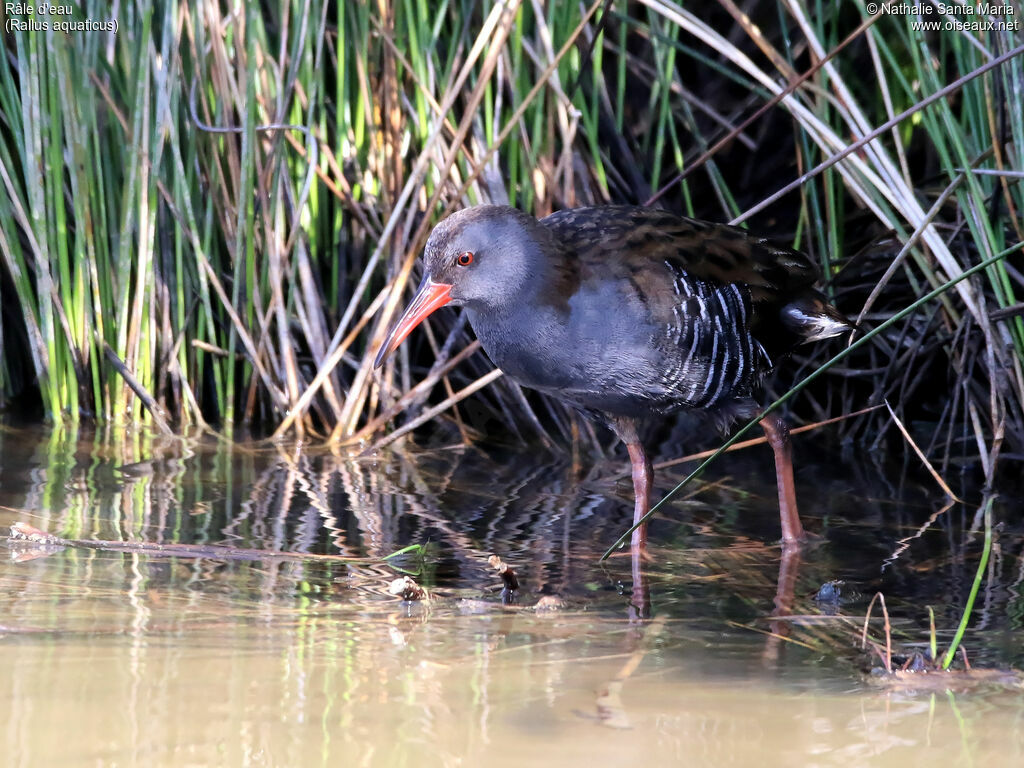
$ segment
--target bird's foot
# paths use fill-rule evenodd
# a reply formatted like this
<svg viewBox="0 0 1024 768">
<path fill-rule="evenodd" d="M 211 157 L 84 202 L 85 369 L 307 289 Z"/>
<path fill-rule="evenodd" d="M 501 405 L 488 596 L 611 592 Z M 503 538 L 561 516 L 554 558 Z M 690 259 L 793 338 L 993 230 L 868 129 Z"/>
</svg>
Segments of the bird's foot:
<svg viewBox="0 0 1024 768">
<path fill-rule="evenodd" d="M 647 564 L 654 562 L 654 558 L 646 544 L 642 546 L 631 546 L 631 556 L 635 562 Z"/>
<path fill-rule="evenodd" d="M 796 537 L 790 538 L 783 538 L 779 541 L 784 551 L 791 549 L 799 551 L 802 547 L 808 546 L 813 547 L 825 541 L 824 536 L 810 532 L 803 528 Z"/>
</svg>

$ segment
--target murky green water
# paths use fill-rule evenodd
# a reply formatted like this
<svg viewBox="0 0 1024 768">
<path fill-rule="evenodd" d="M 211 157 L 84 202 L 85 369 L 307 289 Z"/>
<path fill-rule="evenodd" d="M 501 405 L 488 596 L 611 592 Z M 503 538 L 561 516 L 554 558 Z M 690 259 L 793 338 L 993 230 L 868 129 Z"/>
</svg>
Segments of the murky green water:
<svg viewBox="0 0 1024 768">
<path fill-rule="evenodd" d="M 1024 693 L 1016 684 L 882 686 L 864 673 L 872 659 L 859 648 L 860 625 L 870 594 L 883 589 L 900 649 L 926 646 L 929 604 L 935 606 L 940 645 L 949 641 L 976 568 L 979 538 L 964 532 L 976 510 L 954 506 L 883 569 L 886 560 L 941 504 L 926 480 L 882 475 L 865 460 L 812 464 L 814 449 L 803 445 L 798 481 L 805 520 L 823 539 L 785 562 L 771 540 L 778 535 L 770 457 L 756 452 L 728 459 L 707 478 L 719 484 L 677 505 L 651 530 L 655 547 L 643 594 L 635 590 L 628 557 L 596 562 L 630 517 L 629 483 L 610 479 L 623 465 L 611 459 L 576 475 L 568 464 L 538 452 L 455 450 L 351 460 L 292 448 L 232 447 L 135 437 L 109 447 L 96 438 L 0 430 L 0 526 L 23 521 L 66 538 L 227 545 L 280 552 L 383 556 L 413 542 L 427 549 L 387 564 L 169 557 L 69 548 L 40 557 L 37 549 L 0 551 L 0 713 L 3 765 L 192 766 L 465 766 L 596 765 L 799 766 L 1020 765 L 1024 759 Z M 973 665 L 1024 665 L 1022 531 L 1003 526 L 966 645 Z M 517 571 L 522 587 L 517 604 L 502 606 L 500 579 L 486 561 L 495 552 Z M 387 592 L 389 582 L 407 570 L 431 592 L 430 600 L 406 604 Z M 812 599 L 819 585 L 840 578 L 850 599 L 835 610 Z M 637 603 L 649 599 L 649 619 L 638 619 Z"/>
</svg>

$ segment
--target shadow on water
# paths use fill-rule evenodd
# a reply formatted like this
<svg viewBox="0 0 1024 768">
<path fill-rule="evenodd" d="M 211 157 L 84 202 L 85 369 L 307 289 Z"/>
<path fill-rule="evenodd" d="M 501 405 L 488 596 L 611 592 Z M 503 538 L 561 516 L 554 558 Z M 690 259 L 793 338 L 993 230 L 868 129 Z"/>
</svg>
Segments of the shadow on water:
<svg viewBox="0 0 1024 768">
<path fill-rule="evenodd" d="M 928 605 L 934 606 L 941 648 L 952 636 L 976 569 L 981 539 L 969 531 L 976 509 L 955 505 L 914 536 L 943 503 L 926 478 L 891 477 L 862 456 L 855 461 L 815 461 L 813 442 L 798 441 L 798 483 L 805 522 L 822 538 L 793 557 L 782 558 L 770 459 L 753 450 L 729 457 L 652 526 L 653 560 L 646 568 L 650 620 L 639 622 L 628 556 L 597 560 L 631 520 L 630 488 L 621 461 L 608 459 L 582 471 L 549 455 L 465 448 L 354 459 L 292 447 L 230 446 L 138 436 L 116 443 L 36 431 L 0 431 L 0 526 L 22 521 L 64 538 L 226 545 L 272 551 L 380 558 L 412 543 L 425 549 L 384 563 L 167 557 L 76 548 L 11 550 L 0 566 L 0 675 L 7 764 L 237 765 L 455 765 L 605 764 L 792 765 L 1018 764 L 1024 755 L 1024 699 L 1014 676 L 964 690 L 880 687 L 866 670 L 879 662 L 858 646 L 867 601 L 878 590 L 885 592 L 896 644 L 906 651 L 928 646 Z M 1024 667 L 1021 529 L 1002 529 L 966 642 L 972 664 Z M 516 604 L 501 605 L 501 580 L 487 560 L 495 553 L 516 570 L 521 587 Z M 387 591 L 392 579 L 407 573 L 428 590 L 431 599 L 405 603 Z M 821 584 L 841 580 L 838 600 L 824 604 L 814 598 Z M 671 486 L 673 474 L 661 472 L 659 491 Z"/>
</svg>

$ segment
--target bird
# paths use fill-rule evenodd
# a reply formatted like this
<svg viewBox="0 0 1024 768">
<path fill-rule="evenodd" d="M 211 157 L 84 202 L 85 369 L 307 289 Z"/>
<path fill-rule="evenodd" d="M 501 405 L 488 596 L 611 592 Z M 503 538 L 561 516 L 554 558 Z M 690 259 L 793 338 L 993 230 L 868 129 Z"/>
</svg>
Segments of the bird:
<svg viewBox="0 0 1024 768">
<path fill-rule="evenodd" d="M 798 545 L 805 535 L 797 507 L 788 425 L 775 413 L 763 415 L 757 397 L 763 377 L 798 344 L 825 340 L 855 327 L 816 288 L 821 274 L 808 256 L 733 226 L 685 217 L 662 209 L 624 205 L 602 205 L 561 210 L 539 219 L 508 205 L 477 205 L 452 213 L 433 229 L 423 251 L 423 277 L 409 306 L 383 340 L 374 363 L 377 369 L 427 316 L 445 305 L 462 307 L 480 343 L 493 363 L 514 381 L 562 401 L 607 426 L 625 443 L 630 460 L 635 497 L 632 547 L 646 551 L 653 467 L 640 435 L 643 421 L 682 410 L 706 414 L 724 428 L 737 419 L 758 417 L 774 453 L 783 546 Z"/>
</svg>

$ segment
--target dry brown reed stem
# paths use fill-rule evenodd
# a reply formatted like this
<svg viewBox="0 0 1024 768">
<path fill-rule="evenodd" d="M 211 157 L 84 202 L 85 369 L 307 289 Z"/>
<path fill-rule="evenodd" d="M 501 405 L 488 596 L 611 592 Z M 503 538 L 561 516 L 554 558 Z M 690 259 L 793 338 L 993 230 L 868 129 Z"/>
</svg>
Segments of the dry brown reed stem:
<svg viewBox="0 0 1024 768">
<path fill-rule="evenodd" d="M 267 392 L 271 397 L 277 407 L 283 411 L 287 406 L 287 399 L 284 394 L 276 385 L 263 365 L 256 344 L 248 332 L 221 283 L 216 272 L 210 264 L 198 240 L 198 233 L 193 229 L 189 229 L 185 232 L 190 238 L 197 260 L 231 320 L 246 351 L 250 362 L 262 381 Z"/>
<path fill-rule="evenodd" d="M 445 153 L 440 167 L 449 173 L 455 161 L 459 146 L 464 143 L 476 110 L 486 91 L 487 85 L 496 64 L 503 45 L 513 26 L 514 19 L 510 14 L 501 23 L 483 61 L 478 81 L 468 99 L 467 111 L 458 128 L 453 144 Z M 369 388 L 373 383 L 373 355 L 366 355 L 350 388 L 345 413 L 332 432 L 331 440 L 339 440 L 343 435 L 352 433 L 362 413 L 362 407 L 369 393 Z M 430 221 L 424 217 L 410 241 L 412 245 L 401 268 L 397 285 L 404 285 L 407 281 Z M 382 342 L 382 337 L 401 296 L 401 291 L 393 291 L 377 326 L 377 338 L 372 339 L 370 348 L 375 351 Z M 444 190 L 444 185 L 438 185 L 427 205 L 427 210 L 433 210 L 438 203 Z"/>
<path fill-rule="evenodd" d="M 945 481 L 935 469 L 931 463 L 913 439 L 892 407 L 887 399 L 883 402 L 889 412 L 890 416 L 906 442 L 910 445 L 913 450 L 948 498 L 958 502 L 963 502 L 953 492 Z"/>
<path fill-rule="evenodd" d="M 241 165 L 236 145 L 232 142 L 224 142 L 221 151 L 211 158 L 210 168 L 213 172 L 210 185 L 218 189 L 221 205 L 217 206 L 217 212 L 221 217 L 221 224 L 224 230 L 226 243 L 230 245 L 235 233 L 234 221 L 228 213 L 231 197 L 228 186 L 229 177 L 231 189 L 238 189 L 241 176 Z M 232 69 L 222 35 L 212 35 L 209 42 L 210 65 L 208 69 L 208 76 L 214 91 L 218 94 L 229 96 L 230 104 L 224 104 L 226 110 L 230 105 L 239 114 L 246 114 L 243 101 L 230 74 Z M 218 14 L 215 4 L 204 4 L 203 9 L 206 13 L 205 28 L 226 31 L 229 23 Z M 200 99 L 204 120 L 208 125 L 213 121 L 204 99 Z M 222 162 L 227 165 L 228 173 L 224 173 Z M 194 53 L 199 61 L 198 55 L 192 38 Z"/>
<path fill-rule="evenodd" d="M 257 132 L 299 130 L 305 134 L 307 141 L 307 170 L 297 200 L 292 201 L 291 208 L 293 212 L 286 237 L 283 232 L 282 207 L 292 193 L 284 180 L 289 174 L 276 175 L 273 161 L 257 175 L 256 191 L 262 196 L 262 209 L 275 212 L 273 218 L 263 219 L 264 245 L 272 278 L 270 301 L 261 314 L 259 296 L 254 286 L 251 298 L 261 333 L 256 346 L 257 351 L 266 356 L 268 364 L 285 386 L 287 393 L 281 393 L 287 403 L 293 403 L 297 400 L 301 377 L 288 334 L 288 319 L 286 315 L 282 285 L 287 261 L 284 255 L 297 250 L 299 259 L 298 270 L 303 290 L 294 299 L 296 313 L 307 321 L 303 324 L 313 355 L 322 358 L 324 329 L 313 318 L 320 318 L 319 312 L 306 310 L 303 299 L 314 299 L 311 306 L 318 307 L 315 289 L 311 289 L 312 281 L 305 248 L 294 249 L 300 231 L 300 217 L 318 165 L 318 144 L 311 132 L 303 126 L 278 123 L 255 126 Z M 195 103 L 195 85 L 192 86 L 189 102 L 193 120 L 200 129 L 216 133 L 241 133 L 244 129 L 235 126 L 215 127 L 205 123 L 198 116 Z M 334 387 L 331 383 L 325 393 L 327 402 L 337 415 L 340 409 Z M 267 343 L 271 317 L 276 325 L 278 344 Z M 295 83 L 294 65 L 283 87 L 284 92 L 290 93 Z M 272 197 L 268 183 L 275 175 L 278 181 L 278 193 Z M 249 410 L 253 407 L 256 388 L 250 384 Z M 272 146 L 267 146 L 266 156 L 272 158 L 280 157 Z M 278 100 L 277 114 L 281 115 L 286 99 Z M 274 114 L 274 106 L 263 103 L 266 114 Z M 274 66 L 273 60 L 264 56 L 263 65 Z M 254 366 L 260 368 L 260 361 L 254 361 Z M 256 156 L 257 165 L 262 157 Z"/>
<path fill-rule="evenodd" d="M 283 288 L 286 271 L 284 263 L 286 254 L 293 251 L 300 228 L 299 218 L 306 201 L 317 163 L 317 143 L 311 132 L 303 126 L 275 122 L 254 127 L 255 132 L 301 131 L 306 137 L 309 152 L 305 153 L 308 163 L 298 200 L 293 202 L 293 213 L 287 239 L 283 231 L 283 205 L 272 205 L 270 190 L 265 184 L 274 169 L 272 163 L 261 176 L 265 183 L 257 185 L 262 197 L 263 210 L 273 211 L 273 221 L 264 220 L 264 251 L 267 255 L 270 280 L 270 300 L 263 313 L 255 312 L 262 330 L 256 347 L 267 356 L 269 366 L 285 384 L 288 400 L 293 403 L 298 396 L 300 374 L 289 335 Z M 212 133 L 241 133 L 244 129 L 237 126 L 212 126 L 202 123 L 196 111 L 196 83 L 189 91 L 189 109 L 194 122 L 202 130 Z M 285 182 L 286 174 L 279 174 L 278 179 L 278 195 L 273 196 L 273 201 L 287 201 L 290 196 L 290 188 Z M 278 335 L 278 347 L 267 343 L 271 315 Z M 338 414 L 339 409 L 333 386 L 328 386 L 326 392 L 328 401 Z M 304 327 L 309 344 L 314 347 L 318 335 L 308 323 Z M 301 316 L 307 316 L 301 298 L 296 298 L 296 312 Z M 259 295 L 254 291 L 252 297 L 253 307 L 259 308 Z M 256 387 L 250 386 L 250 412 Z M 270 158 L 279 158 L 269 147 L 266 154 Z M 280 349 L 281 360 L 274 360 L 275 349 Z M 264 104 L 264 111 L 270 113 L 269 105 Z M 300 260 L 306 249 L 299 249 Z M 310 295 L 308 289 L 302 296 Z"/>
<path fill-rule="evenodd" d="M 299 395 L 299 375 L 295 355 L 290 336 L 289 323 L 286 311 L 283 287 L 286 270 L 284 260 L 281 226 L 281 207 L 277 206 L 275 219 L 276 237 L 266 244 L 269 254 L 269 268 L 268 275 L 271 292 L 271 299 L 268 311 L 273 311 L 279 349 L 282 356 L 279 372 L 284 381 L 285 391 L 288 402 L 293 406 Z M 300 425 L 299 434 L 303 434 L 304 430 Z"/>
<path fill-rule="evenodd" d="M 488 373 L 482 376 L 469 385 L 460 390 L 437 405 L 427 410 L 422 414 L 374 443 L 366 452 L 375 452 L 424 423 L 430 420 L 475 392 L 501 377 L 504 373 L 499 369 L 493 369 Z"/>
<path fill-rule="evenodd" d="M 481 64 L 477 82 L 467 99 L 466 111 L 458 126 L 450 147 L 444 153 L 439 167 L 443 175 L 450 174 L 460 148 L 464 144 L 478 107 L 483 98 L 506 40 L 514 25 L 514 16 L 510 5 L 495 21 L 495 29 Z M 407 282 L 418 253 L 420 245 L 424 240 L 431 222 L 424 217 L 409 242 L 410 247 L 402 263 L 396 285 L 404 286 Z M 394 290 L 377 326 L 377 338 L 372 339 L 370 348 L 375 351 L 380 345 L 402 294 L 401 290 Z M 372 369 L 373 355 L 367 355 L 357 376 L 364 375 L 358 386 L 354 381 L 350 394 L 351 402 L 353 393 L 357 393 L 356 402 L 361 403 L 364 398 L 362 387 L 363 382 L 369 383 L 369 373 Z M 347 422 L 339 423 L 332 434 L 332 439 L 338 439 L 342 432 L 352 432 L 354 427 L 353 419 L 358 417 L 357 409 L 353 408 Z M 438 204 L 445 190 L 444 184 L 438 184 L 426 206 L 426 211 L 433 211 Z M 433 129 L 432 136 L 439 142 L 443 121 Z M 447 94 L 443 102 L 448 105 L 455 100 L 451 94 Z M 461 74 L 453 88 L 459 88 L 465 78 Z M 474 50 L 480 47 L 481 32 Z M 469 61 L 462 71 L 467 72 Z"/>
<path fill-rule="evenodd" d="M 1000 185 L 1002 189 L 1004 202 L 1007 207 L 1009 221 L 1016 233 L 1018 240 L 1024 240 L 1024 222 L 1016 210 L 1010 190 L 1008 177 L 1015 172 L 1006 169 L 1002 145 L 998 139 L 1000 132 L 995 122 L 997 109 L 993 101 L 990 79 L 985 78 L 983 82 L 984 91 L 987 109 L 986 114 L 988 119 L 990 135 L 992 136 L 992 150 L 996 166 L 996 171 L 1000 173 Z"/>
<path fill-rule="evenodd" d="M 865 618 L 862 631 L 861 640 L 861 647 L 865 648 L 868 641 L 867 637 L 868 627 L 873 607 L 877 599 L 880 603 L 884 619 L 885 647 L 885 654 L 878 653 L 881 657 L 887 672 L 892 674 L 892 657 L 891 634 L 891 627 L 884 596 L 881 592 L 876 592 L 869 604 L 865 614 Z"/>
<path fill-rule="evenodd" d="M 312 399 L 343 358 L 349 347 L 355 342 L 359 335 L 381 307 L 389 294 L 387 288 L 381 290 L 365 310 L 355 325 L 344 339 L 332 349 L 319 367 L 315 376 L 279 425 L 273 434 L 273 438 L 279 438 L 290 429 L 294 421 L 305 413 Z"/>
<path fill-rule="evenodd" d="M 453 200 L 461 198 L 478 178 L 483 168 L 486 168 L 500 147 L 519 123 L 526 110 L 540 91 L 544 88 L 551 73 L 555 71 L 562 59 L 575 44 L 597 10 L 601 7 L 603 0 L 596 0 L 587 10 L 579 24 L 569 36 L 554 58 L 540 74 L 537 81 L 511 116 L 493 143 L 484 154 L 477 166 L 477 170 L 470 174 L 463 182 Z M 453 203 L 449 203 L 446 212 L 452 210 Z"/>
<path fill-rule="evenodd" d="M 340 165 L 332 149 L 314 127 L 307 128 L 310 141 L 316 141 L 319 156 L 324 158 L 332 174 L 332 176 L 317 163 L 310 162 L 309 166 L 324 184 L 330 193 L 345 205 L 345 209 L 355 217 L 364 231 L 379 238 L 380 232 L 379 223 L 370 221 L 367 217 L 366 212 L 355 200 L 351 186 Z M 309 160 L 309 150 L 290 133 L 285 133 L 284 137 L 300 157 Z M 301 94 L 301 87 L 297 87 Z"/>
<path fill-rule="evenodd" d="M 719 4 L 723 7 L 769 60 L 776 70 L 781 73 L 786 80 L 792 82 L 797 75 L 786 59 L 765 37 L 758 26 L 752 22 L 748 15 L 744 12 L 731 0 L 718 0 Z M 866 28 L 869 19 L 860 26 Z M 858 29 L 855 34 L 859 33 L 862 29 Z M 821 60 L 821 64 L 825 64 L 825 60 Z"/>
<path fill-rule="evenodd" d="M 296 268 L 302 301 L 295 301 L 295 310 L 305 337 L 309 341 L 310 353 L 318 367 L 325 359 L 329 343 L 329 339 L 325 316 L 321 309 L 321 302 L 317 287 L 313 268 L 310 262 L 308 248 L 302 239 L 296 243 L 295 251 L 298 256 Z M 338 391 L 344 387 L 334 368 L 323 386 L 324 396 L 337 419 L 340 415 L 341 407 Z M 290 411 L 297 407 L 298 397 L 291 406 Z"/>
<path fill-rule="evenodd" d="M 364 267 L 363 273 L 354 289 L 331 343 L 331 350 L 339 342 L 354 314 L 380 259 L 400 220 L 398 212 L 404 208 L 423 178 L 441 131 L 441 125 L 434 125 L 397 200 L 392 207 L 392 213 L 384 227 L 377 245 Z M 503 13 L 505 5 L 496 5 L 485 21 L 466 60 L 446 92 L 441 105 L 445 114 L 452 108 L 461 88 Z M 343 413 L 343 419 L 338 421 L 332 436 L 336 441 L 345 430 L 346 424 L 359 415 L 357 405 L 365 400 L 364 388 L 368 381 L 373 357 L 371 353 L 365 359 L 349 389 Z M 400 287 L 388 294 L 388 302 L 377 330 L 369 342 L 371 351 L 380 345 L 385 329 L 401 297 L 401 289 L 407 281 L 413 262 L 409 257 L 392 285 Z M 314 380 L 321 380 L 322 365 Z M 415 253 L 410 248 L 410 257 Z M 304 398 L 308 402 L 312 397 Z"/>
<path fill-rule="evenodd" d="M 447 117 L 446 113 L 442 111 L 442 106 L 436 99 L 432 91 L 421 80 L 411 63 L 396 44 L 391 34 L 386 34 L 381 25 L 379 20 L 371 17 L 370 21 L 378 31 L 381 39 L 388 48 L 391 54 L 401 62 L 408 76 L 434 112 L 436 117 L 442 121 L 442 126 L 451 138 L 455 139 L 457 129 Z M 466 149 L 464 145 L 459 145 L 467 162 L 475 165 L 475 158 Z"/>
<path fill-rule="evenodd" d="M 555 117 L 560 135 L 561 155 L 553 174 L 555 178 L 562 177 L 563 185 L 560 196 L 570 207 L 575 205 L 575 193 L 570 174 L 566 172 L 570 167 L 578 122 L 578 118 L 569 98 L 563 90 L 556 67 L 545 80 L 557 97 L 554 103 Z M 538 34 L 548 61 L 555 60 L 555 54 L 552 38 L 540 0 L 531 0 L 538 26 Z M 523 48 L 536 62 L 538 58 L 527 41 L 523 39 Z"/>
</svg>

